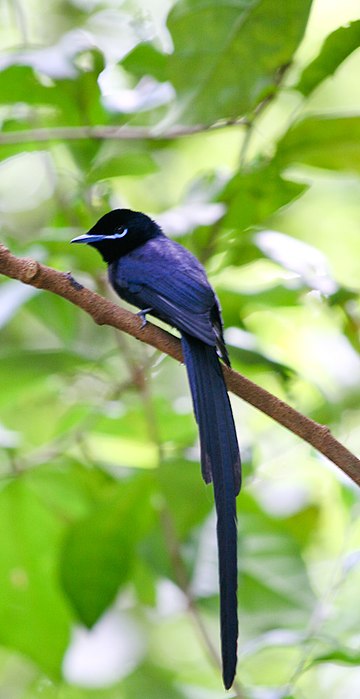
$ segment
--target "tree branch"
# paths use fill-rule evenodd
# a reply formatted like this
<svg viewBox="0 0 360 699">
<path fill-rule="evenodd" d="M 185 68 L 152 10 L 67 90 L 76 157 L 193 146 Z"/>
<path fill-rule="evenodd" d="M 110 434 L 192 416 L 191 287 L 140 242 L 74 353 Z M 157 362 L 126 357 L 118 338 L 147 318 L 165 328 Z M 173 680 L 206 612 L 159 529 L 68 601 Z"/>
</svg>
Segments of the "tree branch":
<svg viewBox="0 0 360 699">
<path fill-rule="evenodd" d="M 0 273 L 35 287 L 50 291 L 66 299 L 87 312 L 98 325 L 107 324 L 127 333 L 182 362 L 181 344 L 179 340 L 171 334 L 148 322 L 144 328 L 139 317 L 80 285 L 68 274 L 60 272 L 45 266 L 30 258 L 17 258 L 4 246 L 0 244 Z M 360 460 L 332 436 L 328 427 L 318 424 L 297 411 L 286 403 L 233 370 L 224 365 L 223 370 L 228 389 L 241 398 L 272 418 L 311 445 L 339 467 L 351 480 L 360 486 Z"/>
<path fill-rule="evenodd" d="M 208 125 L 181 126 L 162 132 L 153 128 L 140 127 L 117 126 L 108 125 L 86 126 L 41 128 L 27 129 L 0 133 L 0 145 L 7 145 L 24 143 L 39 142 L 82 140 L 86 139 L 103 140 L 171 140 L 200 133 L 222 129 L 231 126 L 238 126 L 247 125 L 249 120 L 245 117 L 236 119 L 220 121 L 214 124 Z"/>
</svg>

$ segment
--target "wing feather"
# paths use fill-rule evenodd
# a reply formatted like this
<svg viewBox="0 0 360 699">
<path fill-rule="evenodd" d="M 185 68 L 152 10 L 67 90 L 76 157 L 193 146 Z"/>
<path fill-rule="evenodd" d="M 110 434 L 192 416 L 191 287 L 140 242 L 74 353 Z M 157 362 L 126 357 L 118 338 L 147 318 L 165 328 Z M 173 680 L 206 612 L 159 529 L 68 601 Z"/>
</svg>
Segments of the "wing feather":
<svg viewBox="0 0 360 699">
<path fill-rule="evenodd" d="M 165 238 L 151 240 L 125 257 L 120 259 L 109 266 L 110 281 L 120 296 L 130 303 L 142 309 L 152 308 L 151 314 L 184 332 L 186 332 L 212 346 L 216 346 L 216 338 L 211 319 L 211 310 L 216 302 L 214 293 L 208 282 L 204 271 L 192 254 L 177 244 Z M 177 256 L 181 253 L 180 264 Z"/>
</svg>

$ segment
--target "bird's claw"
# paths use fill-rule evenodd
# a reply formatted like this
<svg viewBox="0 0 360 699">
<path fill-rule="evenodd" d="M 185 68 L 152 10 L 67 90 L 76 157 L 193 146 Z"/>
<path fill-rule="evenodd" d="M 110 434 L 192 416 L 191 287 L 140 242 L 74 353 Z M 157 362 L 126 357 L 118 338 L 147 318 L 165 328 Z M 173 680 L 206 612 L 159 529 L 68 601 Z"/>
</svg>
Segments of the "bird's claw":
<svg viewBox="0 0 360 699">
<path fill-rule="evenodd" d="M 73 287 L 77 290 L 81 290 L 84 288 L 83 285 L 76 280 L 74 278 L 71 272 L 69 270 L 66 274 L 66 276 Z"/>
<path fill-rule="evenodd" d="M 139 311 L 136 315 L 140 317 L 142 321 L 141 329 L 145 327 L 147 323 L 147 321 L 146 314 L 152 311 L 152 308 L 150 307 Z"/>
</svg>

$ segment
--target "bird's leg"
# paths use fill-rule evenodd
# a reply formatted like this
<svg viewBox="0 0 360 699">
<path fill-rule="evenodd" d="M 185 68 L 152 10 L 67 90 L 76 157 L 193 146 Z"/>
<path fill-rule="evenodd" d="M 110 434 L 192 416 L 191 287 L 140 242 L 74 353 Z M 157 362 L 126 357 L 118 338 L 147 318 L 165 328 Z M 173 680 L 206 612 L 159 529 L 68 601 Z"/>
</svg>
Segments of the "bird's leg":
<svg viewBox="0 0 360 699">
<path fill-rule="evenodd" d="M 146 315 L 148 313 L 152 311 L 152 309 L 150 306 L 149 308 L 143 309 L 138 312 L 137 312 L 136 316 L 137 315 L 142 319 L 142 323 L 141 328 L 144 328 L 147 322 Z"/>
</svg>

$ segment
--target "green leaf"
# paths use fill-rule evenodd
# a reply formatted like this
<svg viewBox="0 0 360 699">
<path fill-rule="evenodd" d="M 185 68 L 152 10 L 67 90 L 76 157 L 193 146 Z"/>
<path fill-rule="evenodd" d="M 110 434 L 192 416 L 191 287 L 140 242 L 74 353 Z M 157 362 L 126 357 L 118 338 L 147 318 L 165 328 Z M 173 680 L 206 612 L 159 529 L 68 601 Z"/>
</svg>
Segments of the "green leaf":
<svg viewBox="0 0 360 699">
<path fill-rule="evenodd" d="M 111 143 L 111 146 L 106 142 L 93 161 L 91 167 L 88 177 L 89 182 L 95 182 L 102 179 L 123 176 L 140 176 L 156 172 L 157 168 L 155 161 L 145 144 L 142 146 L 124 143 Z"/>
<path fill-rule="evenodd" d="M 299 163 L 322 168 L 360 172 L 360 117 L 356 116 L 349 117 L 310 117 L 296 123 L 285 135 L 278 145 L 276 160 L 283 168 L 293 163 Z"/>
<path fill-rule="evenodd" d="M 40 466 L 30 471 L 27 475 L 27 481 L 31 486 L 32 492 L 36 493 L 39 499 L 63 521 L 75 520 L 88 515 L 101 500 L 113 484 L 113 479 L 103 471 L 97 468 L 86 468 L 68 457 L 61 456 L 56 459 L 53 459 L 51 463 Z"/>
<path fill-rule="evenodd" d="M 136 562 L 137 546 L 149 525 L 150 511 L 149 505 L 151 480 L 140 476 L 115 487 L 110 498 L 102 504 L 95 508 L 91 514 L 73 525 L 70 529 L 64 543 L 61 561 L 61 578 L 63 587 L 83 623 L 89 627 L 93 625 L 112 602 L 120 587 L 131 579 L 131 572 Z"/>
<path fill-rule="evenodd" d="M 310 1 L 279 2 L 275 4 L 270 0 L 230 2 L 226 0 L 209 2 L 184 0 L 176 4 L 169 18 L 168 26 L 175 45 L 175 51 L 170 61 L 170 77 L 182 102 L 184 114 L 189 122 L 210 123 L 222 118 L 235 118 L 253 109 L 256 104 L 276 89 L 276 72 L 289 62 L 304 32 L 311 3 Z M 199 31 L 194 31 L 194 27 L 198 27 Z"/>
<path fill-rule="evenodd" d="M 341 647 L 325 653 L 321 654 L 314 657 L 311 662 L 311 665 L 317 664 L 328 663 L 335 663 L 345 665 L 356 666 L 357 668 L 360 664 L 360 653 L 354 649 Z"/>
<path fill-rule="evenodd" d="M 174 461 L 161 465 L 158 471 L 157 481 L 160 486 L 162 494 L 166 498 L 167 509 L 170 514 L 177 536 L 181 540 L 186 539 L 192 529 L 203 522 L 213 506 L 212 489 L 207 487 L 202 479 L 199 462 L 178 461 Z M 196 501 L 196 507 L 193 506 Z"/>
<path fill-rule="evenodd" d="M 158 465 L 158 450 L 152 441 L 144 442 L 139 442 L 134 439 L 107 434 L 97 431 L 93 431 L 88 436 L 86 441 L 88 450 L 90 451 L 93 461 L 107 466 L 120 467 L 146 468 L 153 469 Z"/>
<path fill-rule="evenodd" d="M 294 370 L 288 366 L 275 361 L 265 355 L 255 351 L 237 347 L 232 344 L 231 355 L 233 360 L 233 358 L 244 366 L 253 366 L 273 371 L 279 375 L 282 379 L 287 380 L 294 376 Z"/>
<path fill-rule="evenodd" d="M 64 342 L 69 344 L 74 338 L 78 331 L 78 311 L 74 305 L 69 303 L 59 303 L 59 299 L 55 295 L 43 293 L 38 293 L 26 306 L 34 316 L 45 325 L 48 330 L 52 330 L 57 337 L 61 338 Z"/>
<path fill-rule="evenodd" d="M 53 102 L 53 92 L 54 90 L 52 86 L 44 86 L 36 76 L 33 69 L 27 66 L 11 66 L 0 72 L 0 104 L 13 104 L 22 103 L 34 105 L 35 104 L 47 104 Z"/>
<path fill-rule="evenodd" d="M 15 399 L 20 395 L 31 390 L 48 379 L 51 374 L 72 373 L 78 367 L 87 365 L 90 362 L 84 356 L 80 356 L 74 353 L 65 351 L 27 350 L 24 346 L 20 352 L 13 349 L 5 353 L 0 353 L 0 384 L 2 388 L 0 392 L 0 404 L 7 404 L 10 399 Z"/>
<path fill-rule="evenodd" d="M 168 699 L 185 699 L 189 696 L 185 687 L 183 688 L 179 682 L 177 673 L 166 670 L 156 664 L 145 663 L 139 668 L 140 672 L 134 673 L 124 679 L 123 683 L 126 699 L 139 699 L 139 697 L 146 697 L 146 699 L 160 699 L 165 696 Z"/>
<path fill-rule="evenodd" d="M 99 51 L 94 51 L 88 53 L 92 63 L 92 68 L 79 70 L 73 79 L 67 78 L 52 81 L 46 84 L 37 77 L 33 69 L 27 66 L 12 66 L 0 72 L 0 104 L 12 105 L 22 103 L 34 106 L 43 106 L 50 107 L 50 112 L 39 111 L 46 123 L 52 123 L 55 116 L 57 125 L 65 125 L 103 123 L 107 116 L 100 102 L 100 91 L 96 78 L 103 68 L 103 58 Z M 23 126 L 23 121 L 20 121 L 17 126 L 20 131 Z M 7 123 L 5 131 L 9 129 Z M 16 127 L 12 124 L 12 130 Z"/>
<path fill-rule="evenodd" d="M 141 44 L 134 48 L 125 58 L 120 65 L 139 79 L 143 78 L 145 65 L 146 67 L 146 72 L 154 76 L 159 81 L 164 83 L 167 79 L 167 55 L 160 53 L 150 44 Z"/>
<path fill-rule="evenodd" d="M 240 562 L 239 601 L 243 626 L 250 624 L 252 634 L 263 632 L 272 628 L 303 628 L 307 622 L 316 600 L 311 588 L 299 543 L 289 530 L 286 519 L 277 519 L 266 514 L 249 495 L 243 493 L 239 501 L 238 515 L 239 521 L 239 529 L 241 533 L 239 558 Z"/>
<path fill-rule="evenodd" d="M 60 676 L 62 658 L 69 641 L 70 619 L 68 609 L 57 583 L 57 555 L 61 539 L 62 527 L 24 480 L 16 480 L 0 492 L 0 575 L 1 583 L 0 606 L 0 643 L 27 655 L 47 673 L 56 678 Z"/>
<path fill-rule="evenodd" d="M 225 226 L 241 231 L 253 226 L 265 223 L 272 214 L 298 197 L 307 189 L 307 185 L 292 182 L 283 178 L 276 164 L 267 163 L 255 168 L 250 172 L 238 172 L 228 183 L 219 198 L 229 206 L 224 221 Z"/>
<path fill-rule="evenodd" d="M 156 592 L 157 578 L 143 559 L 141 555 L 137 559 L 133 572 L 133 582 L 137 597 L 140 603 L 148 607 L 155 607 L 156 603 Z"/>
<path fill-rule="evenodd" d="M 335 73 L 340 64 L 354 51 L 360 46 L 360 20 L 351 22 L 348 27 L 341 27 L 329 35 L 326 39 L 319 54 L 304 70 L 296 87 L 303 94 L 307 96 L 324 80 Z"/>
<path fill-rule="evenodd" d="M 174 45 L 174 52 L 168 58 L 166 72 L 161 58 L 156 58 L 153 51 L 139 46 L 125 64 L 135 69 L 139 76 L 139 67 L 145 52 L 150 58 L 150 64 L 142 63 L 144 72 L 151 72 L 160 80 L 169 79 L 176 89 L 179 101 L 176 109 L 177 117 L 184 123 L 195 124 L 199 123 L 210 124 L 220 119 L 236 118 L 250 111 L 262 100 L 276 90 L 280 74 L 290 61 L 303 35 L 312 0 L 296 0 L 292 2 L 265 0 L 182 0 L 177 3 L 169 15 L 168 26 Z"/>
</svg>

